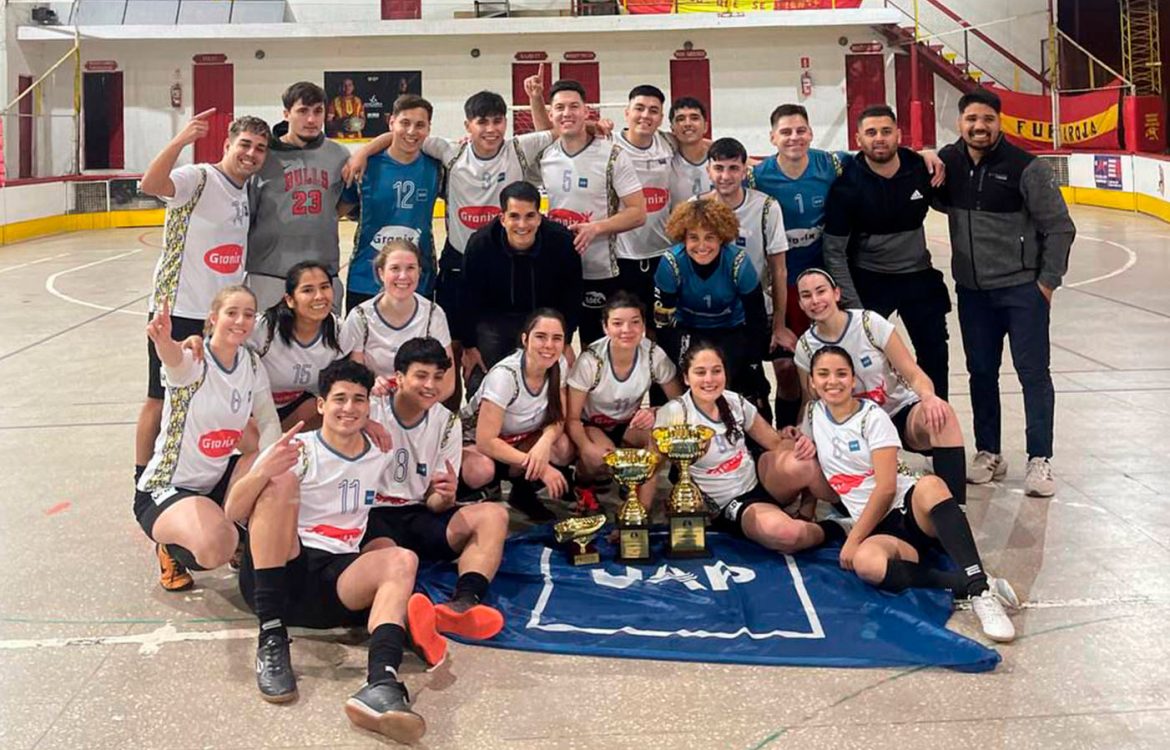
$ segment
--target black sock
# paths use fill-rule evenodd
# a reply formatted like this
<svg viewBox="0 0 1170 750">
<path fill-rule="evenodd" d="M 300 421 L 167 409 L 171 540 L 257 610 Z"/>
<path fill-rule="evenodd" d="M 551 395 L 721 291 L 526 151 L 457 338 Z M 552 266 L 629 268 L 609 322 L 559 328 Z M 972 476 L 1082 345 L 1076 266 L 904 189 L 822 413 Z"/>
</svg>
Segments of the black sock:
<svg viewBox="0 0 1170 750">
<path fill-rule="evenodd" d="M 477 572 L 468 572 L 458 576 L 451 601 L 464 600 L 477 605 L 483 598 L 490 584 L 489 579 Z"/>
<path fill-rule="evenodd" d="M 848 536 L 844 528 L 839 524 L 831 520 L 825 520 L 815 523 L 823 530 L 825 538 L 824 544 L 839 543 L 844 544 Z"/>
<path fill-rule="evenodd" d="M 287 631 L 282 621 L 287 593 L 286 588 L 286 569 L 282 566 L 273 568 L 254 569 L 253 607 L 261 626 L 261 635 L 276 631 L 287 638 Z"/>
<path fill-rule="evenodd" d="M 775 422 L 777 430 L 786 426 L 795 426 L 799 424 L 800 418 L 800 409 L 801 399 L 791 400 L 778 397 L 775 400 Z"/>
<path fill-rule="evenodd" d="M 967 579 L 966 591 L 956 590 L 957 595 L 975 596 L 988 589 L 986 573 L 983 569 L 977 548 L 965 514 L 956 501 L 951 497 L 932 508 L 929 515 L 937 533 L 937 537 L 946 552 L 958 566 Z"/>
<path fill-rule="evenodd" d="M 141 464 L 136 464 L 134 471 L 134 481 L 136 485 L 140 479 L 145 470 L 146 466 Z"/>
<path fill-rule="evenodd" d="M 934 472 L 947 486 L 956 502 L 960 505 L 965 505 L 966 499 L 966 456 L 964 447 L 937 447 L 932 449 L 932 457 Z"/>
<path fill-rule="evenodd" d="M 390 681 L 399 681 L 397 670 L 401 663 L 406 635 L 402 626 L 391 623 L 385 623 L 376 627 L 371 634 L 368 655 L 368 684 Z"/>
<path fill-rule="evenodd" d="M 965 595 L 968 585 L 968 577 L 961 571 L 944 571 L 927 567 L 919 563 L 890 559 L 887 563 L 887 570 L 884 578 L 878 587 L 885 590 L 897 593 L 908 588 L 950 589 L 960 596 Z"/>
</svg>

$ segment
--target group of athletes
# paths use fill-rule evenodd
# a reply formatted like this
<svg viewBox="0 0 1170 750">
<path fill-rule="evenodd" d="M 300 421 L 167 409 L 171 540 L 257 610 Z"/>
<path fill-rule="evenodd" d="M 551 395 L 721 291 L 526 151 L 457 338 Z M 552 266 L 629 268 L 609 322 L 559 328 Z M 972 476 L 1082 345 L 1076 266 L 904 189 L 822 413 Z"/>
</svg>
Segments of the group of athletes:
<svg viewBox="0 0 1170 750">
<path fill-rule="evenodd" d="M 287 627 L 367 626 L 370 634 L 367 682 L 345 704 L 352 723 L 410 743 L 426 731 L 397 672 L 406 647 L 434 667 L 446 657 L 445 634 L 487 640 L 503 628 L 503 615 L 484 602 L 508 533 L 509 514 L 498 498 L 501 480 L 510 482 L 507 504 L 539 522 L 561 512 L 594 512 L 608 452 L 618 446 L 650 448 L 655 425 L 706 424 L 716 433 L 692 474 L 708 501 L 712 527 L 784 553 L 836 542 L 841 566 L 885 591 L 932 586 L 969 599 L 986 635 L 1001 642 L 1015 637 L 1004 607 L 1019 604 L 1009 583 L 986 573 L 963 510 L 967 483 L 1002 477 L 997 433 L 968 470 L 963 435 L 946 397 L 946 289 L 930 262 L 922 222 L 931 204 L 978 224 L 976 201 L 1007 201 L 997 100 L 985 91 L 967 95 L 960 104 L 961 142 L 937 155 L 901 149 L 895 114 L 883 105 L 868 109 L 857 122 L 859 155 L 815 150 L 805 108 L 785 103 L 771 114 L 774 155 L 757 163 L 734 138 L 707 139 L 707 109 L 693 98 L 668 101 L 654 85 L 632 89 L 622 129 L 594 116 L 579 83 L 558 80 L 546 96 L 538 75 L 526 80 L 536 131 L 508 137 L 508 107 L 497 93 L 478 92 L 466 102 L 466 135 L 454 141 L 430 136 L 432 105 L 412 94 L 395 101 L 388 133 L 352 152 L 325 138 L 326 94 L 305 81 L 284 92 L 284 120 L 272 130 L 255 116 L 232 121 L 220 163 L 174 166 L 184 148 L 208 133 L 207 112 L 196 116 L 149 165 L 140 187 L 166 202 L 165 245 L 155 270 L 147 328 L 150 380 L 137 434 L 135 515 L 156 548 L 165 590 L 192 587 L 192 572 L 233 564 L 243 598 L 258 618 L 257 683 L 264 699 L 279 703 L 297 697 Z M 531 275 L 513 284 L 529 301 L 558 280 L 533 259 L 562 241 L 580 263 L 579 295 L 557 308 L 460 310 L 481 279 L 463 272 L 490 237 Z M 1049 296 L 1068 262 L 1048 225 L 1020 247 L 1038 257 L 1031 283 Z M 455 561 L 459 574 L 451 598 L 437 604 L 414 589 L 419 560 Z M 339 216 L 359 221 L 341 311 Z M 991 196 L 958 195 L 945 184 L 991 163 Z M 917 479 L 898 469 L 900 449 L 930 455 L 934 473 Z M 436 259 L 432 226 L 434 201 L 446 198 L 446 243 Z M 460 346 L 462 332 L 486 329 L 507 346 Z M 886 318 L 896 310 L 906 323 L 917 357 Z M 763 367 L 771 361 L 779 387 L 773 401 Z M 657 483 L 646 482 L 638 499 L 651 509 Z M 935 551 L 946 552 L 956 567 L 936 568 Z"/>
</svg>

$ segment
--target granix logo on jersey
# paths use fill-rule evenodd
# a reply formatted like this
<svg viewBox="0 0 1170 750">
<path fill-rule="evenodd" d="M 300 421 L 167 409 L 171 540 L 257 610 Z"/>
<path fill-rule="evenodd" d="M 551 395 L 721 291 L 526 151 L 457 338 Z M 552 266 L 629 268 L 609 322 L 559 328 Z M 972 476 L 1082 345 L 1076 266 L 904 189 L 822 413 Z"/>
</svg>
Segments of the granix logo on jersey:
<svg viewBox="0 0 1170 750">
<path fill-rule="evenodd" d="M 706 474 L 710 476 L 719 476 L 732 473 L 738 469 L 743 462 L 745 455 L 742 450 L 737 452 L 734 456 L 724 461 L 717 466 L 706 471 Z"/>
<path fill-rule="evenodd" d="M 888 395 L 883 382 L 878 385 L 875 389 L 868 391 L 864 391 L 857 394 L 858 398 L 870 400 L 879 406 L 884 406 L 888 399 Z"/>
<path fill-rule="evenodd" d="M 328 171 L 314 167 L 295 167 L 284 172 L 284 186 L 286 192 L 298 187 L 311 186 L 317 186 L 328 190 L 330 182 Z"/>
<path fill-rule="evenodd" d="M 582 213 L 568 209 L 562 208 L 557 208 L 549 211 L 548 216 L 551 219 L 567 227 L 577 224 L 592 221 L 592 212 Z"/>
<path fill-rule="evenodd" d="M 669 191 L 661 188 L 649 187 L 644 187 L 642 191 L 644 196 L 647 213 L 654 213 L 663 210 L 669 202 L 670 196 Z"/>
<path fill-rule="evenodd" d="M 243 261 L 244 248 L 237 244 L 225 244 L 213 248 L 207 251 L 204 256 L 205 265 L 212 270 L 221 274 L 229 274 L 237 272 Z"/>
<path fill-rule="evenodd" d="M 210 458 L 221 458 L 231 454 L 235 449 L 242 436 L 241 431 L 225 429 L 210 432 L 201 436 L 198 441 L 198 447 L 201 453 Z"/>
<path fill-rule="evenodd" d="M 466 206 L 458 209 L 458 218 L 461 224 L 466 227 L 475 230 L 486 226 L 500 214 L 500 209 L 495 206 Z"/>
<path fill-rule="evenodd" d="M 868 476 L 873 475 L 873 470 L 869 470 L 866 474 L 862 475 L 837 474 L 828 477 L 828 482 L 834 491 L 839 495 L 845 495 L 860 486 Z"/>
<path fill-rule="evenodd" d="M 345 528 L 337 527 L 325 524 L 319 524 L 307 529 L 307 532 L 334 539 L 348 544 L 361 538 L 363 534 L 363 530 L 359 528 Z"/>
</svg>

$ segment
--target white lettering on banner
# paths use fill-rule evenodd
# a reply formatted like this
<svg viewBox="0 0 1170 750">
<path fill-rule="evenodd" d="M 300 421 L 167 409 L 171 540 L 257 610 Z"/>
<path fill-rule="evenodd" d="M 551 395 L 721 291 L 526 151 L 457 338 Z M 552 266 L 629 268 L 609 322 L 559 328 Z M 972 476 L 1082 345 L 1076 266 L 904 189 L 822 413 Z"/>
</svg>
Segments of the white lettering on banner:
<svg viewBox="0 0 1170 750">
<path fill-rule="evenodd" d="M 704 566 L 704 570 L 711 585 L 712 590 L 723 591 L 728 590 L 728 581 L 740 584 L 746 584 L 756 579 L 756 573 L 748 567 L 730 566 L 720 560 L 713 565 Z"/>
<path fill-rule="evenodd" d="M 699 583 L 695 574 L 664 564 L 655 573 L 647 582 L 651 584 L 659 584 L 671 581 L 676 581 L 683 584 L 689 590 L 695 591 L 707 589 L 700 583 Z"/>
<path fill-rule="evenodd" d="M 749 568 L 728 565 L 722 561 L 718 561 L 713 565 L 704 566 L 703 570 L 711 591 L 729 591 L 728 583 L 746 584 L 756 579 L 756 573 Z M 695 574 L 664 564 L 659 567 L 649 579 L 645 579 L 645 583 L 657 585 L 669 582 L 682 583 L 689 591 L 707 590 Z M 602 570 L 591 570 L 591 576 L 595 584 L 616 589 L 625 589 L 644 580 L 640 569 L 627 566 L 623 574 L 615 574 Z"/>
</svg>

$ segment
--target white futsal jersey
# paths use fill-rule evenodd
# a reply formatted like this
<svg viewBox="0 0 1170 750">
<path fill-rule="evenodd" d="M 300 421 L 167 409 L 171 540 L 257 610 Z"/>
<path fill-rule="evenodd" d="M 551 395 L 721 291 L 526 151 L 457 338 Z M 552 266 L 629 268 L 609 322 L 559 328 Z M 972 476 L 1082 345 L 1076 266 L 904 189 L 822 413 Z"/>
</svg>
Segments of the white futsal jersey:
<svg viewBox="0 0 1170 750">
<path fill-rule="evenodd" d="M 371 417 L 386 429 L 392 441 L 391 460 L 384 470 L 378 486 L 376 505 L 398 507 L 425 503 L 427 493 L 436 472 L 445 472 L 448 461 L 458 478 L 461 469 L 462 429 L 459 417 L 437 402 L 412 425 L 403 424 L 393 409 L 393 396 L 383 396 L 371 400 Z"/>
<path fill-rule="evenodd" d="M 698 408 L 689 390 L 680 397 L 669 402 L 657 411 L 656 426 L 679 424 L 705 425 L 712 428 L 715 433 L 705 454 L 691 465 L 691 475 L 695 484 L 721 508 L 754 488 L 758 482 L 755 463 L 746 445 L 745 433 L 758 415 L 754 405 L 735 392 L 724 390 L 724 397 L 728 402 L 732 416 L 740 434 L 736 439 L 728 439 L 726 426 L 720 419 L 712 420 Z"/>
<path fill-rule="evenodd" d="M 560 139 L 542 152 L 540 159 L 541 178 L 548 197 L 548 218 L 566 226 L 605 219 L 620 210 L 621 198 L 638 192 L 642 189 L 632 162 L 620 146 L 605 139 L 595 138 L 576 154 L 567 154 Z M 587 248 L 582 259 L 583 278 L 587 280 L 609 279 L 617 276 L 616 253 L 617 235 L 599 235 Z"/>
<path fill-rule="evenodd" d="M 876 485 L 873 466 L 872 452 L 880 448 L 893 447 L 900 449 L 901 444 L 895 427 L 887 414 L 871 401 L 859 400 L 860 409 L 842 423 L 837 424 L 824 401 L 816 401 L 810 404 L 802 429 L 816 445 L 817 457 L 826 480 L 840 497 L 853 519 L 860 517 Z M 896 490 L 891 510 L 902 507 L 907 491 L 915 485 L 913 478 L 898 471 L 896 481 Z"/>
<path fill-rule="evenodd" d="M 463 253 L 471 234 L 490 223 L 500 214 L 499 197 L 503 188 L 517 181 L 539 182 L 538 165 L 539 154 L 555 140 L 551 131 L 537 131 L 504 140 L 496 155 L 487 159 L 479 159 L 470 143 L 431 137 L 423 141 L 422 152 L 442 162 L 447 172 L 446 217 L 447 240 L 456 251 Z"/>
<path fill-rule="evenodd" d="M 215 294 L 225 286 L 243 283 L 245 258 L 249 226 L 249 206 L 245 185 L 237 186 L 213 164 L 184 165 L 171 172 L 170 177 L 175 186 L 175 196 L 161 199 L 167 204 L 164 231 L 164 246 L 154 270 L 152 294 L 149 301 L 149 312 L 156 312 L 165 298 L 173 316 L 201 320 L 207 318 Z"/>
<path fill-rule="evenodd" d="M 390 460 L 390 454 L 382 452 L 363 435 L 365 447 L 361 454 L 353 458 L 345 457 L 324 442 L 320 430 L 299 436 L 298 460 L 292 471 L 301 483 L 298 517 L 298 534 L 303 545 L 335 554 L 358 554 L 366 529 L 369 511 L 373 507 L 378 483 Z"/>
<path fill-rule="evenodd" d="M 813 324 L 799 339 L 794 356 L 795 365 L 807 374 L 810 370 L 810 364 L 813 354 L 825 345 L 838 345 L 851 355 L 855 371 L 854 395 L 873 401 L 890 416 L 920 400 L 892 367 L 885 356 L 884 350 L 896 327 L 887 320 L 871 310 L 848 310 L 845 331 L 837 341 L 827 341 L 817 335 L 817 323 Z"/>
<path fill-rule="evenodd" d="M 739 233 L 735 242 L 736 246 L 744 249 L 755 267 L 759 278 L 771 281 L 766 258 L 788 251 L 788 243 L 780 205 L 775 199 L 760 191 L 749 188 L 744 188 L 745 196 L 743 202 L 734 210 L 739 223 Z"/>
<path fill-rule="evenodd" d="M 286 345 L 276 329 L 269 336 L 268 312 L 257 321 L 248 345 L 259 355 L 267 373 L 275 406 L 281 407 L 294 401 L 304 392 L 318 394 L 319 372 L 333 362 L 348 355 L 354 347 L 352 329 L 344 328 L 336 315 L 332 316 L 339 349 L 335 349 L 327 345 L 321 330 L 309 344 L 303 344 L 293 336 Z"/>
<path fill-rule="evenodd" d="M 470 423 L 478 412 L 481 401 L 488 401 L 502 408 L 504 412 L 500 436 L 506 438 L 523 436 L 543 428 L 548 406 L 548 380 L 547 376 L 539 391 L 534 392 L 529 389 L 523 375 L 524 367 L 524 351 L 518 349 L 490 369 L 479 388 L 463 410 L 462 415 Z M 564 383 L 568 368 L 566 359 L 562 356 L 560 360 L 561 382 Z"/>
<path fill-rule="evenodd" d="M 162 367 L 162 376 L 165 390 L 160 432 L 155 442 L 153 455 L 140 478 L 136 488 L 154 494 L 156 503 L 161 503 L 173 487 L 207 493 L 221 480 L 251 415 L 255 396 L 269 390 L 267 376 L 258 356 L 245 347 L 238 348 L 234 362 L 226 366 L 218 362 L 211 350 L 210 341 L 205 341 L 203 362 L 195 362 L 192 352 L 185 350 L 183 362 L 176 368 Z"/>
<path fill-rule="evenodd" d="M 616 252 L 618 258 L 629 259 L 642 259 L 658 257 L 674 244 L 666 235 L 665 228 L 670 212 L 670 192 L 671 162 L 675 152 L 671 139 L 659 132 L 655 133 L 649 146 L 642 148 L 631 143 L 624 132 L 616 134 L 615 141 L 630 158 L 641 187 L 646 206 L 646 221 L 641 227 L 621 233 L 618 237 Z"/>
<path fill-rule="evenodd" d="M 360 304 L 350 312 L 343 327 L 345 339 L 352 347 L 352 352 L 364 352 L 365 364 L 378 375 L 391 376 L 395 373 L 394 360 L 397 352 L 403 343 L 413 338 L 428 337 L 434 338 L 444 347 L 451 346 L 451 336 L 446 315 L 442 307 L 415 293 L 415 314 L 402 326 L 397 328 L 389 324 L 382 316 L 377 307 L 381 294 Z"/>
<path fill-rule="evenodd" d="M 647 338 L 643 338 L 635 352 L 633 367 L 624 379 L 618 377 L 610 359 L 610 340 L 606 337 L 593 342 L 576 360 L 567 381 L 569 387 L 587 394 L 582 413 L 583 421 L 605 429 L 629 422 L 640 406 L 652 383 L 661 385 L 670 381 L 676 376 L 677 368 L 663 350 Z"/>
<path fill-rule="evenodd" d="M 714 189 L 707 171 L 708 159 L 704 158 L 700 163 L 690 162 L 680 151 L 675 153 L 672 159 L 671 166 L 670 191 L 671 195 L 671 208 L 682 204 L 689 200 Z"/>
</svg>

